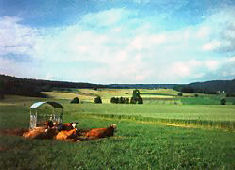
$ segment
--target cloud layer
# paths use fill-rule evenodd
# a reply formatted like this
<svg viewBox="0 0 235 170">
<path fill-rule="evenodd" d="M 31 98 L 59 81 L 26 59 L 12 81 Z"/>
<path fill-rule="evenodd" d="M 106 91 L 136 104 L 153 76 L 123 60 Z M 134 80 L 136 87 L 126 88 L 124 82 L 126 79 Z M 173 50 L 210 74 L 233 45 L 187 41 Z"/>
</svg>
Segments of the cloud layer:
<svg viewBox="0 0 235 170">
<path fill-rule="evenodd" d="M 133 9 L 119 8 L 114 8 L 84 15 L 70 25 L 65 25 L 61 27 L 37 28 L 23 24 L 24 18 L 14 17 L 0 17 L 0 73 L 24 77 L 48 78 L 52 79 L 101 83 L 185 83 L 193 81 L 213 79 L 230 79 L 235 77 L 235 22 L 233 19 L 235 16 L 235 8 L 227 6 L 216 11 L 197 24 L 189 25 L 176 29 L 161 29 L 169 25 L 165 25 L 164 20 L 156 18 L 156 22 L 153 22 L 153 17 L 140 17 L 139 11 Z M 143 1 L 136 1 L 137 4 Z"/>
</svg>

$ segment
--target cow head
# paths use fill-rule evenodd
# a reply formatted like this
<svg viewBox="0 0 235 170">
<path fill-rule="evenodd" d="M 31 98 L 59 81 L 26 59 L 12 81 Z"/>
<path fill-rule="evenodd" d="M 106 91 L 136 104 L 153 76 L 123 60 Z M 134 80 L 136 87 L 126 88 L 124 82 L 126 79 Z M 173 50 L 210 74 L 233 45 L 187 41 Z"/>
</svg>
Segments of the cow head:
<svg viewBox="0 0 235 170">
<path fill-rule="evenodd" d="M 117 128 L 117 125 L 116 124 L 112 124 L 109 126 L 115 129 Z"/>
<path fill-rule="evenodd" d="M 78 123 L 79 122 L 72 122 L 72 123 L 73 128 L 77 128 L 76 127 Z"/>
</svg>

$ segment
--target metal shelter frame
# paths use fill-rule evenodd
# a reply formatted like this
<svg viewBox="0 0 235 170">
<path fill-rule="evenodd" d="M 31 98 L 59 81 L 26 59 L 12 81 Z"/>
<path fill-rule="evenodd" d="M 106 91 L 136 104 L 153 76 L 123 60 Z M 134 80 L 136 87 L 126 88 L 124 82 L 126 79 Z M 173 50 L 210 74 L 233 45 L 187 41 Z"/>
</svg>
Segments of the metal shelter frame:
<svg viewBox="0 0 235 170">
<path fill-rule="evenodd" d="M 41 125 L 39 124 L 44 122 L 41 122 L 47 120 L 45 121 L 51 120 L 53 122 L 58 123 L 62 123 L 63 121 L 63 107 L 60 103 L 54 102 L 35 102 L 30 108 L 30 124 L 29 128 L 33 128 L 38 126 L 36 125 Z M 40 114 L 38 112 L 38 108 L 46 104 L 47 104 L 53 107 L 53 113 L 51 114 L 44 114 L 46 113 Z M 61 110 L 59 113 L 58 109 L 62 109 Z"/>
</svg>

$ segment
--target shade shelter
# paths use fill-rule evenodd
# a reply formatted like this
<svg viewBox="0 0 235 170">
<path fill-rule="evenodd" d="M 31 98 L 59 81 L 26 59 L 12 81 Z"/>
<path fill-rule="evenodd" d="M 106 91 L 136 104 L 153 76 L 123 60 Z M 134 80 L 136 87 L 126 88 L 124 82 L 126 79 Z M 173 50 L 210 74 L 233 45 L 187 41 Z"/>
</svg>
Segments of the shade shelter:
<svg viewBox="0 0 235 170">
<path fill-rule="evenodd" d="M 63 119 L 63 107 L 60 103 L 54 102 L 35 102 L 30 108 L 30 128 L 32 128 L 43 125 L 43 123 L 50 120 L 55 123 L 62 123 Z M 50 108 L 50 109 L 46 107 L 43 109 L 39 109 L 46 105 L 52 108 Z"/>
</svg>

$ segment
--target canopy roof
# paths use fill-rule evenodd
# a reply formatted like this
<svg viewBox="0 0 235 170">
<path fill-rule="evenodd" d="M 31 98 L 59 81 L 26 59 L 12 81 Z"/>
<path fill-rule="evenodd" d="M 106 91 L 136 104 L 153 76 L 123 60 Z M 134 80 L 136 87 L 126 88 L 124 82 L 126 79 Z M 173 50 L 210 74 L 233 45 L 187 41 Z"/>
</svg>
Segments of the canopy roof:
<svg viewBox="0 0 235 170">
<path fill-rule="evenodd" d="M 30 108 L 33 109 L 35 109 L 43 105 L 44 104 L 48 104 L 55 108 L 63 108 L 63 107 L 60 103 L 54 102 L 38 102 L 34 103 Z"/>
</svg>

